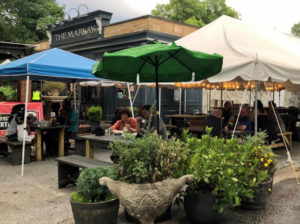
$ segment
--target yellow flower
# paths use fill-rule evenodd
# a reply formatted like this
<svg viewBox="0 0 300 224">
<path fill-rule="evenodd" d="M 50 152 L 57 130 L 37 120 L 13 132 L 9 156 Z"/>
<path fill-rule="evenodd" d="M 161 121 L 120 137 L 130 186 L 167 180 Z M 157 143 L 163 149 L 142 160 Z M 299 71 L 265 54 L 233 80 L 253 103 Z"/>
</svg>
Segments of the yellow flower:
<svg viewBox="0 0 300 224">
<path fill-rule="evenodd" d="M 267 167 L 268 167 L 268 163 L 265 163 L 264 166 Z"/>
<path fill-rule="evenodd" d="M 262 147 L 260 146 L 258 146 L 258 149 L 262 149 Z"/>
<path fill-rule="evenodd" d="M 264 158 L 261 158 L 260 161 L 263 162 L 264 160 Z"/>
<path fill-rule="evenodd" d="M 264 154 L 264 157 L 267 158 L 267 154 Z"/>
<path fill-rule="evenodd" d="M 268 163 L 269 165 L 272 161 L 270 158 L 268 161 Z"/>
<path fill-rule="evenodd" d="M 249 166 L 252 166 L 251 162 L 250 164 L 249 162 Z"/>
<path fill-rule="evenodd" d="M 273 153 L 268 154 L 272 157 L 273 155 Z"/>
<path fill-rule="evenodd" d="M 268 188 L 268 191 L 271 192 L 273 190 L 270 188 Z"/>
</svg>

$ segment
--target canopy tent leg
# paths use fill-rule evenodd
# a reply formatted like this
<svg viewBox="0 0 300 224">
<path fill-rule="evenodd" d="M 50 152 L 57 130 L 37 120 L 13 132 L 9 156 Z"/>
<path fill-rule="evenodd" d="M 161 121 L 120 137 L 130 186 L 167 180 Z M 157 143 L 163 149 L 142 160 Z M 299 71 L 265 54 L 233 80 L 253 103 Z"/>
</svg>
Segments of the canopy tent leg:
<svg viewBox="0 0 300 224">
<path fill-rule="evenodd" d="M 24 176 L 24 168 L 25 152 L 25 139 L 26 141 L 25 134 L 27 126 L 27 114 L 28 100 L 29 84 L 29 77 L 27 74 L 26 81 L 26 92 L 25 103 L 24 120 L 23 137 L 22 153 L 22 157 L 21 172 L 21 176 Z"/>
<path fill-rule="evenodd" d="M 255 117 L 254 115 L 255 123 L 254 121 L 255 125 L 255 129 L 254 127 L 255 134 L 256 136 L 257 132 L 257 101 L 258 87 L 258 81 L 255 81 Z"/>
<path fill-rule="evenodd" d="M 77 109 L 76 94 L 76 84 L 74 81 L 73 86 L 73 95 L 74 105 L 74 109 L 77 113 Z"/>
<path fill-rule="evenodd" d="M 134 115 L 133 104 L 131 95 L 129 83 L 127 83 L 128 93 L 130 104 L 132 116 L 134 119 Z"/>
<path fill-rule="evenodd" d="M 222 108 L 223 104 L 223 89 L 221 89 L 221 102 L 219 103 L 221 103 L 220 107 Z"/>
<path fill-rule="evenodd" d="M 140 86 L 139 84 L 135 95 L 132 101 L 133 105 L 134 103 L 140 88 Z"/>
</svg>

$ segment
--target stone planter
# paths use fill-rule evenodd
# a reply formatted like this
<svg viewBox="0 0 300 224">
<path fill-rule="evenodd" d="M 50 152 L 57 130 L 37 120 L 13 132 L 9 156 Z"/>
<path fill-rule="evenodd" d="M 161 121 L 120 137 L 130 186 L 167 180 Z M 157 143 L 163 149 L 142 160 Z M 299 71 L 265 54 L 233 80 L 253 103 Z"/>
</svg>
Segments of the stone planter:
<svg viewBox="0 0 300 224">
<path fill-rule="evenodd" d="M 171 204 L 175 195 L 179 192 L 186 183 L 193 181 L 193 175 L 185 175 L 178 179 L 168 179 L 161 182 L 157 182 L 152 184 L 129 184 L 125 182 L 117 181 L 111 179 L 107 177 L 103 177 L 99 179 L 100 184 L 108 187 L 112 193 L 116 195 L 120 199 L 120 203 L 126 208 L 129 214 L 139 219 L 142 224 L 153 224 L 156 217 L 162 214 Z"/>
<path fill-rule="evenodd" d="M 213 208 L 214 202 L 215 204 L 216 197 L 209 192 L 205 193 L 201 191 L 196 191 L 198 192 L 194 192 L 190 193 L 184 197 L 184 209 L 185 209 L 188 220 L 192 222 L 193 223 L 221 223 L 225 220 L 225 216 L 224 214 L 220 214 L 214 209 Z"/>
<path fill-rule="evenodd" d="M 115 199 L 107 201 L 94 203 L 81 203 L 74 201 L 71 198 L 71 204 L 73 215 L 75 222 L 75 224 L 100 224 L 98 223 L 105 224 L 117 224 L 118 217 L 119 205 L 120 204 L 118 199 Z"/>
</svg>

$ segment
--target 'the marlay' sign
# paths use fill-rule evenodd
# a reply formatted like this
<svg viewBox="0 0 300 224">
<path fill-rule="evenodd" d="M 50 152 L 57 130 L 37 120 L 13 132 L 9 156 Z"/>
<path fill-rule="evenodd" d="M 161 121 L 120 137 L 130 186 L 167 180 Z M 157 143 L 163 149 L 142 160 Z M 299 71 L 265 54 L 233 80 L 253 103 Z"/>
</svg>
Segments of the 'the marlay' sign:
<svg viewBox="0 0 300 224">
<path fill-rule="evenodd" d="M 96 25 L 92 25 L 94 26 L 91 26 L 80 28 L 73 30 L 68 31 L 56 34 L 54 36 L 55 41 L 65 40 L 70 38 L 74 38 L 83 36 L 95 33 L 98 33 L 98 27 Z"/>
<path fill-rule="evenodd" d="M 52 32 L 52 46 L 60 45 L 88 39 L 98 38 L 101 36 L 101 32 L 102 28 L 100 30 L 95 20 L 87 23 L 82 24 L 74 26 L 69 28 L 57 30 Z"/>
</svg>

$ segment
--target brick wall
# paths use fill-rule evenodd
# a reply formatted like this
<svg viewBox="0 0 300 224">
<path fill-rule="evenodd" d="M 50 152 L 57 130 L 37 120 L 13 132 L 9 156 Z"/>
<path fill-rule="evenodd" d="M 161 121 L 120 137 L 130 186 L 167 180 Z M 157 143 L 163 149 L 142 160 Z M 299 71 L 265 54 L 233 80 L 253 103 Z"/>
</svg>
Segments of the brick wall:
<svg viewBox="0 0 300 224">
<path fill-rule="evenodd" d="M 187 35 L 196 30 L 197 30 L 197 27 L 195 27 L 175 22 L 158 18 L 151 16 L 145 16 L 110 25 L 104 27 L 104 38 L 126 34 L 142 31 L 149 30 L 160 32 L 168 34 L 182 37 Z"/>
<path fill-rule="evenodd" d="M 21 102 L 25 102 L 26 98 L 26 80 L 20 80 L 22 81 L 18 81 L 18 101 Z M 29 81 L 29 89 L 28 102 L 31 102 L 32 96 L 32 81 Z"/>
</svg>

